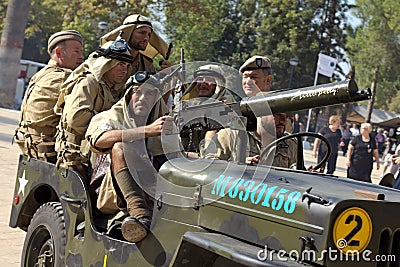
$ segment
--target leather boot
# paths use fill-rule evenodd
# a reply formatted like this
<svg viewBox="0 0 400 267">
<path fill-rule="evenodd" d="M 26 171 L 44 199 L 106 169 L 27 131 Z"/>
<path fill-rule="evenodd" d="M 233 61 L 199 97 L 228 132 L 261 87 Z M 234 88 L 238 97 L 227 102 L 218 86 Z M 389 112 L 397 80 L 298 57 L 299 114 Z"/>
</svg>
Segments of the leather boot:
<svg viewBox="0 0 400 267">
<path fill-rule="evenodd" d="M 134 243 L 142 241 L 147 235 L 150 230 L 151 221 L 151 217 L 143 217 L 138 219 L 134 217 L 130 216 L 123 220 L 121 228 L 122 234 L 125 239 L 130 242 L 134 242 Z"/>
</svg>

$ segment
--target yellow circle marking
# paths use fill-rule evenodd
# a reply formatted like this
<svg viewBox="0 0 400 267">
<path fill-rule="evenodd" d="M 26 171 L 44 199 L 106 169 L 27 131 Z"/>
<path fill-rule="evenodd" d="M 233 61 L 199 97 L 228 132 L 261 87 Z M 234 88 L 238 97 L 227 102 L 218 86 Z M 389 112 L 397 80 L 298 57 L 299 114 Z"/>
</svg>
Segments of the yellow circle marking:
<svg viewBox="0 0 400 267">
<path fill-rule="evenodd" d="M 355 207 L 344 210 L 339 216 L 338 216 L 334 224 L 333 231 L 333 239 L 335 244 L 338 249 L 344 253 L 354 251 L 362 252 L 368 245 L 370 241 L 372 233 L 372 222 L 368 213 L 363 209 Z"/>
</svg>

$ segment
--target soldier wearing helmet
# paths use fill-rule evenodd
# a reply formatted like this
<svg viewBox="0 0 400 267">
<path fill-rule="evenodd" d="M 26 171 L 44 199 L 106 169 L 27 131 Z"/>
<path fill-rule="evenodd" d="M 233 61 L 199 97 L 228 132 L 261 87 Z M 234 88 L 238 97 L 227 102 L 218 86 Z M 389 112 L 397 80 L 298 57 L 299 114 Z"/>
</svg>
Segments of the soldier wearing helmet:
<svg viewBox="0 0 400 267">
<path fill-rule="evenodd" d="M 151 21 L 146 17 L 138 14 L 134 14 L 125 18 L 122 25 L 101 37 L 101 44 L 104 44 L 105 42 L 115 40 L 121 33 L 121 37 L 126 40 L 131 49 L 132 58 L 133 58 L 132 66 L 128 74 L 127 78 L 139 71 L 157 72 L 153 63 L 153 59 L 157 54 L 161 54 L 165 58 L 167 57 L 168 49 L 168 45 L 157 33 L 153 31 L 153 26 Z M 162 69 L 169 68 L 171 64 L 168 60 L 163 60 L 161 66 Z"/>
<path fill-rule="evenodd" d="M 248 141 L 246 163 L 259 163 L 259 157 L 262 147 L 267 145 L 273 140 L 275 133 L 278 138 L 288 134 L 285 130 L 288 117 L 284 114 L 274 114 L 274 116 L 265 116 L 257 118 L 257 130 L 252 132 L 247 132 Z M 242 75 L 242 88 L 248 97 L 254 96 L 263 93 L 268 93 L 271 88 L 272 80 L 271 63 L 268 57 L 260 56 L 253 56 L 247 60 L 240 68 Z M 216 134 L 211 141 L 209 146 L 206 147 L 205 154 L 207 158 L 216 158 L 224 160 L 237 160 L 236 151 L 233 149 L 238 138 L 238 131 L 230 129 L 223 129 Z M 278 143 L 272 165 L 274 166 L 290 168 L 292 164 L 296 162 L 296 141 L 291 139 Z M 265 159 L 261 164 L 267 164 Z"/>
<path fill-rule="evenodd" d="M 230 101 L 230 98 L 226 91 L 224 73 L 220 66 L 215 64 L 208 64 L 199 67 L 193 74 L 194 79 L 187 89 L 185 94 L 181 97 L 181 101 L 185 101 L 187 105 L 191 106 L 218 101 Z M 180 135 L 183 148 L 187 153 L 188 156 L 196 158 L 202 155 L 204 148 L 215 134 L 217 130 L 209 131 L 198 129 L 190 129 L 190 131 Z"/>
<path fill-rule="evenodd" d="M 90 167 L 87 147 L 83 142 L 87 128 L 92 117 L 99 112 L 110 109 L 124 94 L 123 86 L 125 79 L 132 61 L 130 50 L 124 39 L 118 38 L 117 40 L 108 42 L 96 51 L 92 53 L 86 61 L 70 75 L 63 85 L 63 93 L 59 99 L 59 107 L 65 102 L 59 126 L 59 132 L 57 136 L 56 148 L 58 153 L 58 159 L 57 164 L 61 164 L 65 167 L 74 169 L 80 172 L 81 175 L 87 176 L 88 167 Z"/>
<path fill-rule="evenodd" d="M 48 40 L 48 52 L 50 56 L 50 60 L 46 66 L 32 77 L 30 81 L 22 103 L 20 121 L 14 139 L 20 147 L 23 153 L 31 157 L 54 163 L 56 162 L 55 141 L 56 128 L 61 117 L 53 111 L 58 98 L 62 84 L 71 72 L 82 63 L 83 59 L 82 46 L 82 37 L 79 32 L 72 30 L 67 30 L 54 33 Z"/>
</svg>

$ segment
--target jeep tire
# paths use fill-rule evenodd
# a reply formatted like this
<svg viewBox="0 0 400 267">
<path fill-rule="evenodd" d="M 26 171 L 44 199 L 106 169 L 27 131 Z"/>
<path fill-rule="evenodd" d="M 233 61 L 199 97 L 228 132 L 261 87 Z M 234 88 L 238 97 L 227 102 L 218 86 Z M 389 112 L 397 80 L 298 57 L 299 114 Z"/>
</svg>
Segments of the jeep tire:
<svg viewBox="0 0 400 267">
<path fill-rule="evenodd" d="M 37 266 L 41 267 L 48 266 L 61 267 L 65 265 L 66 230 L 62 206 L 59 202 L 51 202 L 41 205 L 34 215 L 31 221 L 27 231 L 22 252 L 21 266 L 28 267 L 32 267 Z"/>
</svg>

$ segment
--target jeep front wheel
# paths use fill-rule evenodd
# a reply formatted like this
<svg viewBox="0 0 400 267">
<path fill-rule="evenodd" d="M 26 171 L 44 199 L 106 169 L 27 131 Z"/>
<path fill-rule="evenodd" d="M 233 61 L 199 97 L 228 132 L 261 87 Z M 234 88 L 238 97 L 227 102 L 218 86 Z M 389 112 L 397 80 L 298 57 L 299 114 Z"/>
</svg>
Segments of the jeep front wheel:
<svg viewBox="0 0 400 267">
<path fill-rule="evenodd" d="M 32 219 L 28 228 L 23 248 L 21 266 L 30 267 L 36 266 L 41 267 L 49 266 L 60 267 L 65 265 L 64 260 L 66 241 L 66 232 L 63 211 L 61 204 L 57 202 L 44 203 L 38 210 L 37 210 Z"/>
</svg>

